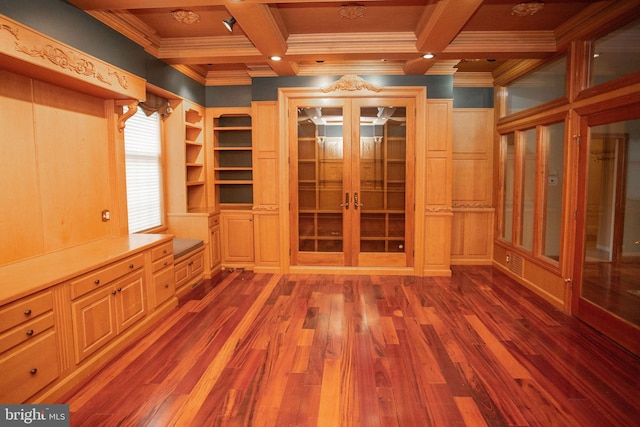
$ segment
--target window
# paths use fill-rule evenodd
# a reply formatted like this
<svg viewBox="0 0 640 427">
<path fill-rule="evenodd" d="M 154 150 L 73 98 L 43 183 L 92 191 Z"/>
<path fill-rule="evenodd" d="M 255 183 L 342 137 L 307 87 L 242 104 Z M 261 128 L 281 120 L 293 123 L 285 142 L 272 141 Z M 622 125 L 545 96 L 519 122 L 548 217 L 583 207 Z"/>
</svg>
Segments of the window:
<svg viewBox="0 0 640 427">
<path fill-rule="evenodd" d="M 591 47 L 590 82 L 590 86 L 595 86 L 640 71 L 640 47 L 640 20 L 635 22 L 594 41 Z"/>
<path fill-rule="evenodd" d="M 508 86 L 507 103 L 507 109 L 506 114 L 510 115 L 526 109 L 534 107 L 565 96 L 566 88 L 566 56 L 552 62 L 517 80 Z"/>
<path fill-rule="evenodd" d="M 558 263 L 560 253 L 561 231 L 561 214 L 563 201 L 562 184 L 564 172 L 564 153 L 565 123 L 564 121 L 526 129 L 503 135 L 501 230 L 500 235 L 503 241 L 536 257 L 543 258 L 548 262 Z"/>
<path fill-rule="evenodd" d="M 156 112 L 148 116 L 139 108 L 135 115 L 127 120 L 124 132 L 126 167 L 126 179 L 128 214 L 128 224 L 130 233 L 138 232 L 162 225 L 162 183 L 160 115 Z"/>
</svg>

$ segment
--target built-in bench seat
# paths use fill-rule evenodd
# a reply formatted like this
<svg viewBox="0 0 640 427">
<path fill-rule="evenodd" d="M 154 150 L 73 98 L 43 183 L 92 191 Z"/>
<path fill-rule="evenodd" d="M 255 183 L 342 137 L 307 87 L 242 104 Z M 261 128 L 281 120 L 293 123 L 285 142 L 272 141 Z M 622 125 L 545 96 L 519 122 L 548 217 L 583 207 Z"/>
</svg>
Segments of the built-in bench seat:
<svg viewBox="0 0 640 427">
<path fill-rule="evenodd" d="M 173 248 L 174 260 L 178 260 L 184 256 L 186 256 L 193 251 L 203 246 L 204 244 L 203 240 L 196 239 L 182 238 L 173 238 Z"/>
</svg>

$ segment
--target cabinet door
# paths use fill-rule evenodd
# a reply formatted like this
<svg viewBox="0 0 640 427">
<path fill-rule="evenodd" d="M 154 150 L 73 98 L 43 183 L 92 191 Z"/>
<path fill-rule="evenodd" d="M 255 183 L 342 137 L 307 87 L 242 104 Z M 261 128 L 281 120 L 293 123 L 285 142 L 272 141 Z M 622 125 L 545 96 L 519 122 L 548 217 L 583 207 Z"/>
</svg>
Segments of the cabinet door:
<svg viewBox="0 0 640 427">
<path fill-rule="evenodd" d="M 117 333 L 116 322 L 116 316 L 112 300 L 114 296 L 111 292 L 117 292 L 110 286 L 98 290 L 72 303 L 72 309 L 76 363 L 79 363 L 95 351 L 115 337 Z"/>
<path fill-rule="evenodd" d="M 144 284 L 143 275 L 144 271 L 142 269 L 127 276 L 114 284 L 116 292 L 114 299 L 117 319 L 117 331 L 120 333 L 146 315 L 145 304 Z"/>
<path fill-rule="evenodd" d="M 253 245 L 253 221 L 251 212 L 222 212 L 223 254 L 224 262 L 253 262 L 254 258 Z"/>
<path fill-rule="evenodd" d="M 220 241 L 220 226 L 210 228 L 210 233 L 209 247 L 210 259 L 210 265 L 212 270 L 216 268 L 220 265 L 222 257 L 221 258 Z"/>
</svg>

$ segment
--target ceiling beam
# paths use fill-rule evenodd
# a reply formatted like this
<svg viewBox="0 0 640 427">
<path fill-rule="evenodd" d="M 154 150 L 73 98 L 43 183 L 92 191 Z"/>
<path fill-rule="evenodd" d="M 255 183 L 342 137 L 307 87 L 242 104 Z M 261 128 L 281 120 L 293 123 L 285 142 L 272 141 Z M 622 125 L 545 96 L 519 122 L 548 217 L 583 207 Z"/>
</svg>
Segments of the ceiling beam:
<svg viewBox="0 0 640 427">
<path fill-rule="evenodd" d="M 482 4 L 484 0 L 441 0 L 437 4 L 426 7 L 415 31 L 417 40 L 415 49 L 422 54 L 427 53 L 437 54 L 443 51 L 458 34 L 467 22 Z M 436 61 L 432 60 L 413 60 L 407 62 L 404 70 L 406 74 L 425 74 Z"/>
<path fill-rule="evenodd" d="M 264 4 L 230 3 L 226 5 L 227 9 L 236 20 L 238 25 L 241 27 L 246 36 L 263 55 L 265 59 L 278 75 L 295 75 L 297 71 L 296 65 L 286 60 L 285 56 L 287 49 L 287 34 L 285 27 L 282 23 L 277 11 Z M 280 61 L 274 61 L 269 58 L 276 56 L 284 59 Z"/>
<path fill-rule="evenodd" d="M 264 60 L 263 56 L 259 50 L 249 41 L 244 36 L 226 36 L 224 37 L 171 38 L 166 38 L 162 39 L 158 50 L 157 58 L 163 60 L 169 63 L 179 62 L 185 64 L 235 62 L 239 63 L 247 61 L 255 62 Z"/>
<path fill-rule="evenodd" d="M 399 54 L 405 54 L 418 55 L 415 45 L 416 41 L 414 33 L 408 32 L 396 32 L 392 33 L 380 32 L 369 32 L 365 33 L 333 33 L 311 34 L 294 34 L 288 37 L 288 55 L 319 55 L 352 54 L 376 54 L 380 56 Z"/>
</svg>

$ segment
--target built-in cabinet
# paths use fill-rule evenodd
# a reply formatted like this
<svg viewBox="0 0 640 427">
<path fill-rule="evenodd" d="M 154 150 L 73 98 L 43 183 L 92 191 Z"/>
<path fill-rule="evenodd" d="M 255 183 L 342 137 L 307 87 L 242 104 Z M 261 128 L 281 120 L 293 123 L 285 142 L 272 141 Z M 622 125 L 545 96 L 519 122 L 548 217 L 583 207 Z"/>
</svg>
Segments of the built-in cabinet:
<svg viewBox="0 0 640 427">
<path fill-rule="evenodd" d="M 204 208 L 207 205 L 206 184 L 204 133 L 204 117 L 202 108 L 187 102 L 183 100 L 185 109 L 184 114 L 184 136 L 185 151 L 186 199 L 187 211 Z"/>
<path fill-rule="evenodd" d="M 142 256 L 135 259 L 126 259 L 124 264 L 106 268 L 71 282 L 72 298 L 72 312 L 75 354 L 75 362 L 79 363 L 113 339 L 119 334 L 138 321 L 146 315 L 145 297 L 144 260 Z M 114 280 L 113 276 L 128 269 L 132 271 L 120 278 Z"/>
<path fill-rule="evenodd" d="M 187 255 L 181 258 L 175 265 L 175 276 L 176 296 L 180 297 L 187 293 L 202 281 L 204 275 L 205 265 L 204 247 L 199 248 L 194 250 Z"/>
<path fill-rule="evenodd" d="M 204 278 L 211 278 L 220 270 L 221 264 L 220 215 L 212 209 L 202 209 L 202 212 L 179 213 L 171 213 L 167 215 L 169 230 L 178 237 L 202 240 L 204 244 L 203 263 Z"/>
<path fill-rule="evenodd" d="M 114 356 L 144 332 L 150 325 L 178 304 L 174 294 L 172 241 L 170 235 L 132 235 L 123 237 L 105 239 L 0 267 L 0 282 L 13 284 L 0 290 L 0 370 L 4 373 L 0 378 L 0 401 L 4 403 L 49 402 L 62 395 L 84 378 L 89 376 L 107 360 Z"/>
<path fill-rule="evenodd" d="M 209 152 L 210 143 L 206 136 L 207 128 L 204 108 L 185 100 L 172 100 L 173 113 L 165 120 L 166 138 L 166 148 L 168 155 L 167 169 L 168 205 L 167 224 L 170 232 L 179 238 L 199 239 L 203 241 L 204 247 L 202 266 L 204 277 L 211 278 L 220 270 L 220 253 L 219 218 L 215 204 L 213 176 L 213 153 Z"/>
<path fill-rule="evenodd" d="M 226 205 L 236 206 L 241 205 L 250 207 L 253 203 L 252 123 L 251 108 L 239 108 L 217 108 L 209 109 L 213 132 L 214 178 L 216 204 L 222 209 Z"/>
<path fill-rule="evenodd" d="M 176 287 L 174 268 L 173 246 L 171 242 L 167 242 L 151 250 L 151 269 L 152 273 L 151 280 L 152 284 L 149 299 L 150 300 L 149 307 L 154 309 L 164 303 L 175 295 Z"/>
<path fill-rule="evenodd" d="M 0 368 L 3 373 L 0 377 L 0 402 L 22 402 L 56 379 L 59 375 L 58 363 L 57 338 L 53 314 L 53 296 L 51 291 L 46 291 L 24 298 L 0 308 Z"/>
</svg>

